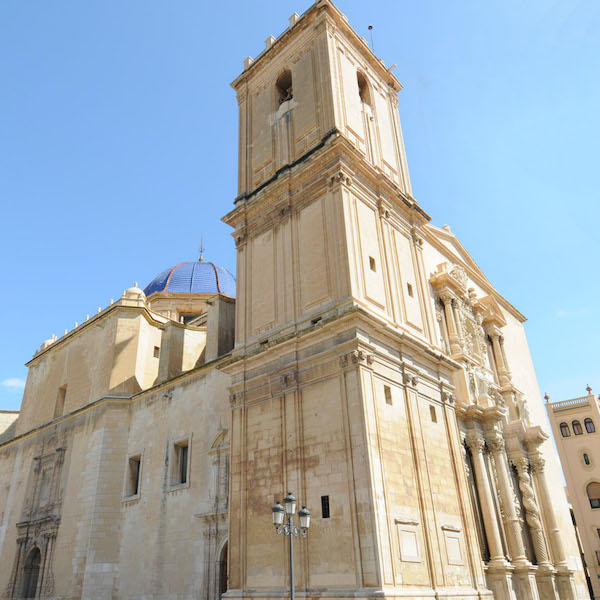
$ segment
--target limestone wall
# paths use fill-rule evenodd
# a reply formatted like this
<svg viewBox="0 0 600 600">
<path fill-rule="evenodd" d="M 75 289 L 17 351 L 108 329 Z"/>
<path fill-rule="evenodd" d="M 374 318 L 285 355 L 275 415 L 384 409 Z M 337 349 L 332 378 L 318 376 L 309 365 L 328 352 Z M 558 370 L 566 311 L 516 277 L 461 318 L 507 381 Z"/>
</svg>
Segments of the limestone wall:
<svg viewBox="0 0 600 600">
<path fill-rule="evenodd" d="M 48 595 L 70 598 L 112 596 L 123 598 L 139 598 L 140 594 L 164 596 L 196 597 L 201 594 L 214 594 L 217 554 L 227 536 L 227 488 L 229 432 L 229 403 L 226 390 L 227 378 L 214 369 L 193 375 L 175 385 L 123 400 L 107 399 L 73 415 L 67 415 L 33 433 L 0 446 L 0 543 L 0 584 L 0 591 L 20 584 L 23 564 L 15 564 L 19 555 L 17 538 L 26 532 L 30 539 L 27 549 L 36 544 L 45 551 L 44 524 L 41 531 L 36 524 L 53 515 L 59 517 L 46 579 Z M 173 441 L 189 440 L 189 476 L 185 485 L 171 485 L 169 479 Z M 133 454 L 141 458 L 140 492 L 134 497 L 127 496 L 126 480 L 129 457 Z M 47 470 L 49 474 L 49 494 L 40 493 L 41 474 Z M 36 471 L 36 464 L 49 466 Z"/>
</svg>

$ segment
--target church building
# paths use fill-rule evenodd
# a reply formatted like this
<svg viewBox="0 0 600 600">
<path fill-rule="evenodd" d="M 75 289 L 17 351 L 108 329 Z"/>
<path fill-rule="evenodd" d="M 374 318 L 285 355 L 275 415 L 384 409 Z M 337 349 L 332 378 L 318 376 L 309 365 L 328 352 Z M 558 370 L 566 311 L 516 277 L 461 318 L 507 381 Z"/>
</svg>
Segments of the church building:
<svg viewBox="0 0 600 600">
<path fill-rule="evenodd" d="M 237 252 L 237 275 L 209 261 L 183 262 L 162 272 L 142 290 L 138 285 L 61 337 L 45 341 L 27 364 L 29 372 L 20 413 L 0 413 L 0 598 L 270 600 L 289 597 L 287 539 L 274 533 L 270 507 L 290 490 L 312 513 L 309 535 L 294 541 L 297 597 L 309 599 L 574 600 L 589 597 L 555 452 L 547 437 L 545 415 L 523 326 L 525 317 L 496 290 L 447 225 L 438 229 L 412 194 L 398 111 L 399 81 L 330 0 L 318 0 L 301 16 L 294 14 L 282 35 L 268 38 L 262 54 L 244 61 L 244 69 L 232 84 L 239 104 L 239 192 L 224 220 L 231 228 Z"/>
</svg>

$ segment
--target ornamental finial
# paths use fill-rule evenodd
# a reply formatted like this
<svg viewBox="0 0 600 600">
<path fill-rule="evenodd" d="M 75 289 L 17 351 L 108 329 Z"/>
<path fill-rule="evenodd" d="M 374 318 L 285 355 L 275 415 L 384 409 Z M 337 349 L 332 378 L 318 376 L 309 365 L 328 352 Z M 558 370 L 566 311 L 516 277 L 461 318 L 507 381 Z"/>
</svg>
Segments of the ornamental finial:
<svg viewBox="0 0 600 600">
<path fill-rule="evenodd" d="M 201 236 L 200 244 L 199 249 L 200 254 L 199 258 L 199 262 L 204 262 L 204 256 L 205 247 L 203 241 L 203 236 Z"/>
<path fill-rule="evenodd" d="M 589 395 L 592 391 L 592 389 L 588 383 L 586 389 L 588 393 Z"/>
</svg>

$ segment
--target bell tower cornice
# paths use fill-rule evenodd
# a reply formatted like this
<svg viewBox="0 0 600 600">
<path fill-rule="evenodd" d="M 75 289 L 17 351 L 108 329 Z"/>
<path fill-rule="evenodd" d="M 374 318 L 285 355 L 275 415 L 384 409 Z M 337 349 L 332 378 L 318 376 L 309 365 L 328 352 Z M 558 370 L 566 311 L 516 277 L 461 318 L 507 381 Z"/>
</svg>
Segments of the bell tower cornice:
<svg viewBox="0 0 600 600">
<path fill-rule="evenodd" d="M 266 47 L 255 59 L 249 57 L 244 61 L 245 69 L 230 85 L 237 90 L 247 81 L 250 75 L 254 76 L 280 53 L 285 48 L 292 44 L 295 37 L 301 32 L 312 26 L 318 28 L 325 28 L 327 32 L 333 35 L 340 33 L 344 35 L 346 41 L 351 41 L 354 47 L 360 54 L 362 58 L 384 78 L 396 97 L 396 93 L 402 89 L 402 85 L 386 66 L 382 59 L 378 58 L 370 48 L 367 41 L 359 36 L 349 24 L 347 17 L 329 0 L 318 0 L 300 16 L 294 14 L 290 19 L 290 25 L 277 39 L 267 38 Z"/>
</svg>

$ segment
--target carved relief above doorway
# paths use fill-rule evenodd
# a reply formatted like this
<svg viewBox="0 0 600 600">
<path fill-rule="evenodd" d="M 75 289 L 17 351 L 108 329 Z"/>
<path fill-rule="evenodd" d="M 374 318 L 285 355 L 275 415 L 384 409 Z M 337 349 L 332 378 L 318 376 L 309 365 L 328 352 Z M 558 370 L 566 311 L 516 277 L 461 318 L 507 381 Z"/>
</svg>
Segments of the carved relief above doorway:
<svg viewBox="0 0 600 600">
<path fill-rule="evenodd" d="M 56 435 L 43 443 L 33 461 L 26 492 L 22 513 L 22 519 L 17 525 L 17 546 L 10 579 L 6 591 L 6 598 L 31 598 L 52 596 L 54 589 L 53 561 L 55 541 L 61 519 L 62 491 L 62 476 L 65 453 L 64 445 L 59 444 Z"/>
</svg>

